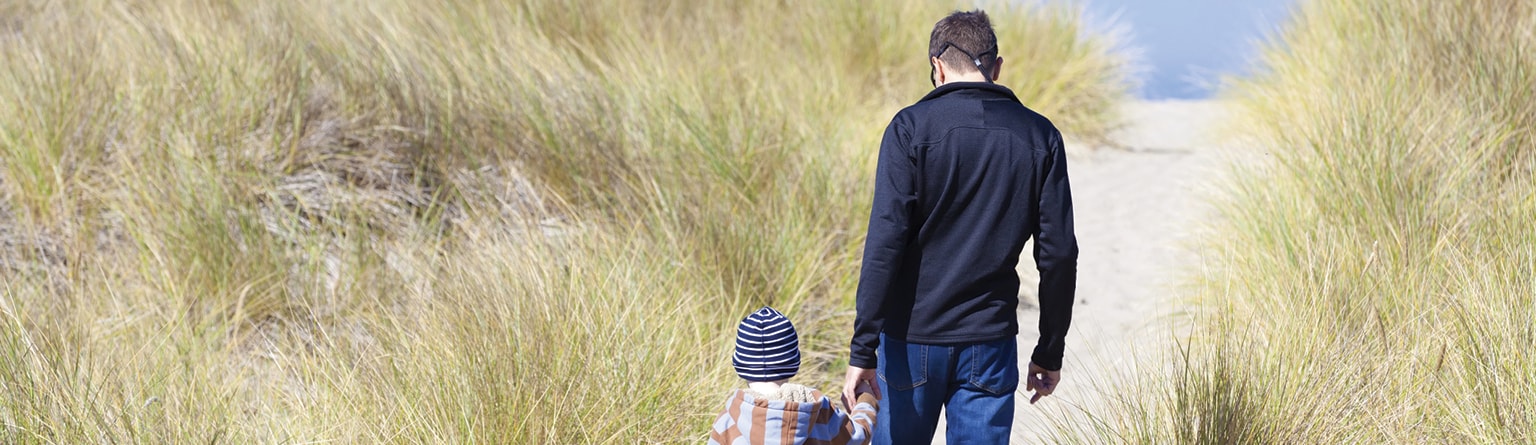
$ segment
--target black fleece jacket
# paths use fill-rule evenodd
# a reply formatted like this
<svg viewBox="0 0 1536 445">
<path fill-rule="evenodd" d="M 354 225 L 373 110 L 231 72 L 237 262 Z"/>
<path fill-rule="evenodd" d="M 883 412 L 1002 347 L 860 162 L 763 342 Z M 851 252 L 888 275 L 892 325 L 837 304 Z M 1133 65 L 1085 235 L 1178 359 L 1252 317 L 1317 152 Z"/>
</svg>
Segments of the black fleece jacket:
<svg viewBox="0 0 1536 445">
<path fill-rule="evenodd" d="M 1034 363 L 1051 370 L 1060 370 L 1073 305 L 1078 249 L 1074 233 L 1070 189 L 1060 133 L 1049 120 L 1024 106 L 1010 90 L 997 84 L 968 82 L 945 84 L 897 114 L 887 128 L 879 152 L 874 196 L 857 295 L 857 310 L 850 365 L 865 368 L 876 368 L 880 334 L 918 344 L 959 344 L 1011 338 L 1018 333 L 1017 305 L 1020 282 L 1015 269 L 1025 242 L 1034 236 L 1034 256 L 1041 279 L 1039 287 L 1041 337 L 1031 357 Z"/>
</svg>

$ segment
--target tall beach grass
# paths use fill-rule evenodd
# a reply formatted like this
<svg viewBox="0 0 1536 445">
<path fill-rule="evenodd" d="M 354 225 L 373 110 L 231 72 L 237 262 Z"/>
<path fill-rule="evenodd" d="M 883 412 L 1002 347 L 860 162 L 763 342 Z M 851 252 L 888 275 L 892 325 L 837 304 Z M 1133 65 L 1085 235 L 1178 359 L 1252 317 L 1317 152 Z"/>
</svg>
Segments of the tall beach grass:
<svg viewBox="0 0 1536 445">
<path fill-rule="evenodd" d="M 1536 338 L 1536 196 L 1536 20 L 1536 6 L 1528 2 L 1446 2 L 1410 1 L 1306 1 L 1263 52 L 1263 71 L 1228 88 L 1240 112 L 1236 129 L 1265 150 L 1258 164 L 1239 168 L 1204 244 L 1207 265 L 1194 287 L 1192 329 L 1176 354 L 1174 371 L 1126 388 L 1124 400 L 1097 417 L 1101 424 L 1063 427 L 1061 440 L 1130 443 L 1528 443 L 1536 439 L 1536 362 L 1530 352 Z"/>
<path fill-rule="evenodd" d="M 725 390 L 737 385 L 726 359 L 735 321 L 758 305 L 773 304 L 796 319 L 807 354 L 802 378 L 829 391 L 845 347 L 874 150 L 889 115 L 928 89 L 923 54 L 930 25 L 955 5 L 942 2 L 466 1 L 440 4 L 386 0 L 240 2 L 215 0 L 86 0 L 66 2 L 0 1 L 0 354 L 0 443 L 148 442 L 537 443 L 698 442 Z M 1070 133 L 1091 138 L 1113 126 L 1112 105 L 1126 95 L 1125 63 L 1109 37 L 1089 33 L 1071 6 L 995 4 L 990 8 L 1009 64 L 1002 80 Z"/>
</svg>

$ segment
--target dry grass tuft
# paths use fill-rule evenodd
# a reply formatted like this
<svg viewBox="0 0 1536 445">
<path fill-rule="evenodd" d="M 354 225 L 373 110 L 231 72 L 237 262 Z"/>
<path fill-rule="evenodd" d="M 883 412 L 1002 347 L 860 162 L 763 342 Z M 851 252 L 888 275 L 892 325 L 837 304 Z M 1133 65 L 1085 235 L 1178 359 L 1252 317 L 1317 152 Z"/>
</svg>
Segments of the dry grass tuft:
<svg viewBox="0 0 1536 445">
<path fill-rule="evenodd" d="M 1270 160 L 1237 176 L 1207 243 L 1209 267 L 1194 292 L 1194 328 L 1172 378 L 1158 376 L 1103 418 L 1098 428 L 1065 428 L 1064 439 L 1150 443 L 1528 443 L 1536 437 L 1536 363 L 1527 352 L 1536 341 L 1536 210 L 1536 35 L 1536 6 L 1518 2 L 1455 3 L 1413 0 L 1305 2 L 1264 55 L 1265 71 L 1230 88 L 1243 110 L 1241 127 L 1269 149 Z"/>
</svg>

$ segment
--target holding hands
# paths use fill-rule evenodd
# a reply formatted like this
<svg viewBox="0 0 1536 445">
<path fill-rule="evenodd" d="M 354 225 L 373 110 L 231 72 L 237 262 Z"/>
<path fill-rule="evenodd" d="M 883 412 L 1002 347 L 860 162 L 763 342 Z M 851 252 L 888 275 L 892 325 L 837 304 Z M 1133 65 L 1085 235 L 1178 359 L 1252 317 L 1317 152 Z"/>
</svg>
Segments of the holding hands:
<svg viewBox="0 0 1536 445">
<path fill-rule="evenodd" d="M 882 398 L 879 388 L 875 381 L 876 375 L 876 370 L 850 366 L 846 375 L 842 398 L 845 408 L 850 411 L 857 404 L 859 394 L 871 393 L 877 400 Z"/>
</svg>

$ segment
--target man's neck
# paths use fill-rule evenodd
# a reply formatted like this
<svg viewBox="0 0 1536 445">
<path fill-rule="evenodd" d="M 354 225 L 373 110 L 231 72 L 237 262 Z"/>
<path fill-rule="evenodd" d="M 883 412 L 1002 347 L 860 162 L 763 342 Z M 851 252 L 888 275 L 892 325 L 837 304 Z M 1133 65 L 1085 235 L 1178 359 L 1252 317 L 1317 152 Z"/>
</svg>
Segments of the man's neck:
<svg viewBox="0 0 1536 445">
<path fill-rule="evenodd" d="M 945 81 L 942 85 L 946 85 L 951 83 L 964 82 L 989 82 L 988 78 L 979 72 L 973 71 L 961 75 L 947 76 Z"/>
</svg>

